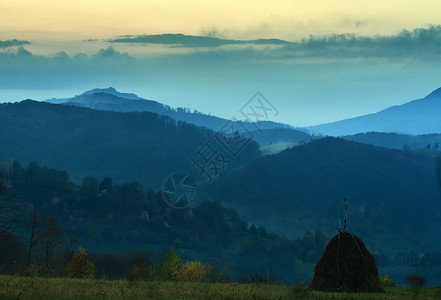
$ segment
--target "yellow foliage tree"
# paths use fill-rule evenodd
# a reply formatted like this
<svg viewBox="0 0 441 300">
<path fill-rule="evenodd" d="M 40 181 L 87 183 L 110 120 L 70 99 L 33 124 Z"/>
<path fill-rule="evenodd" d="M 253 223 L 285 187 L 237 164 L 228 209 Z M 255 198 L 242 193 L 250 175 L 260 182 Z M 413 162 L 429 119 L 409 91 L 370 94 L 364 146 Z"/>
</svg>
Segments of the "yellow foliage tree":
<svg viewBox="0 0 441 300">
<path fill-rule="evenodd" d="M 183 266 L 180 271 L 178 276 L 178 280 L 180 281 L 191 282 L 208 282 L 209 280 L 210 271 L 210 267 L 198 261 L 187 261 Z"/>
<path fill-rule="evenodd" d="M 91 279 L 95 278 L 95 268 L 94 263 L 88 260 L 88 253 L 80 245 L 78 249 L 73 255 L 67 264 L 65 269 L 67 274 L 72 278 L 87 278 Z"/>
</svg>

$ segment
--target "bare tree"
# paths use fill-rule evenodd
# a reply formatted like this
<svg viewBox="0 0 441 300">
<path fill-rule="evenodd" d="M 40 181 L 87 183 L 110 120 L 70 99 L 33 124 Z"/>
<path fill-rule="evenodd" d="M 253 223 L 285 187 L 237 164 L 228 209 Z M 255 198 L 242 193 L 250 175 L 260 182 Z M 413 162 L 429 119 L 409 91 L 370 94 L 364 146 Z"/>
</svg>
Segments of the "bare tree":
<svg viewBox="0 0 441 300">
<path fill-rule="evenodd" d="M 54 250 L 59 246 L 61 246 L 61 239 L 63 234 L 63 230 L 58 227 L 57 222 L 55 215 L 52 215 L 48 220 L 42 234 L 43 235 L 43 239 L 42 243 L 44 248 L 45 264 L 46 269 L 48 269 L 50 260 L 52 258 Z"/>
<path fill-rule="evenodd" d="M 42 228 L 42 224 L 39 210 L 35 208 L 32 208 L 30 218 L 30 235 L 31 233 L 28 251 L 28 259 L 27 264 L 28 268 L 31 264 L 32 260 L 32 254 L 34 247 L 40 244 L 44 239 L 44 233 Z"/>
</svg>

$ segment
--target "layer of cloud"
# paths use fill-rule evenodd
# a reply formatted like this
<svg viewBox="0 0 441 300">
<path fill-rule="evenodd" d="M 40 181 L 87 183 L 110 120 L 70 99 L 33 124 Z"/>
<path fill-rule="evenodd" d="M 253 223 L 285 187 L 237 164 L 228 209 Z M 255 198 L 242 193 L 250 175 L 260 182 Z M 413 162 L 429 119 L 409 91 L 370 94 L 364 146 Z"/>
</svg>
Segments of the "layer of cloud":
<svg viewBox="0 0 441 300">
<path fill-rule="evenodd" d="M 311 36 L 298 42 L 284 46 L 284 51 L 293 55 L 309 57 L 313 56 L 322 57 L 362 57 L 366 58 L 379 57 L 385 57 L 394 58 L 399 57 L 422 58 L 441 58 L 441 25 L 424 28 L 419 28 L 411 31 L 407 30 L 402 31 L 396 35 L 386 36 L 362 37 L 358 37 L 353 34 L 344 34 L 321 37 L 317 37 Z"/>
<path fill-rule="evenodd" d="M 68 86 L 73 85 L 77 82 L 92 82 L 98 79 L 111 77 L 120 74 L 125 74 L 134 64 L 134 58 L 129 56 L 127 53 L 120 52 L 111 47 L 105 49 L 101 49 L 93 55 L 88 56 L 82 53 L 78 53 L 74 55 L 69 55 L 65 52 L 59 52 L 53 55 L 48 56 L 44 55 L 35 55 L 30 51 L 21 46 L 14 51 L 0 51 L 0 89 L 14 89 L 19 88 L 31 89 Z"/>
<path fill-rule="evenodd" d="M 247 44 L 270 45 L 285 45 L 290 43 L 279 39 L 269 39 L 247 40 L 239 40 L 223 39 L 210 36 L 196 36 L 180 34 L 161 34 L 159 35 L 149 35 L 129 36 L 125 36 L 109 40 L 109 42 L 116 43 L 133 43 L 156 44 L 170 45 L 174 46 L 195 48 L 200 47 L 218 47 L 226 45 L 242 45 Z"/>
<path fill-rule="evenodd" d="M 31 43 L 28 41 L 12 39 L 13 40 L 10 40 L 0 41 L 0 48 L 7 48 L 15 46 L 21 46 L 26 45 Z"/>
<path fill-rule="evenodd" d="M 410 30 L 403 30 L 396 35 L 382 36 L 357 36 L 353 34 L 343 34 L 323 36 L 312 36 L 294 42 L 275 39 L 239 40 L 224 39 L 208 36 L 194 36 L 179 34 L 145 35 L 137 36 L 125 36 L 110 40 L 111 43 L 128 44 L 159 44 L 171 47 L 183 47 L 193 49 L 198 52 L 223 53 L 229 52 L 231 56 L 240 55 L 246 52 L 253 52 L 251 56 L 257 56 L 265 62 L 269 59 L 274 59 L 281 62 L 285 59 L 315 59 L 319 60 L 328 59 L 359 59 L 386 58 L 395 59 L 399 58 L 420 59 L 434 59 L 441 58 L 441 25 Z M 249 53 L 246 58 L 250 58 Z M 272 48 L 268 46 L 277 46 Z"/>
<path fill-rule="evenodd" d="M 14 51 L 10 51 L 0 52 L 0 61 L 4 63 L 13 60 L 16 65 L 21 66 L 20 62 L 26 60 L 26 63 L 32 62 L 47 63 L 50 65 L 51 62 L 56 63 L 65 63 L 86 62 L 91 64 L 102 63 L 117 62 L 124 64 L 132 62 L 133 58 L 127 53 L 118 51 L 111 47 L 104 49 L 100 49 L 97 53 L 90 56 L 82 53 L 78 53 L 72 56 L 68 55 L 65 51 L 54 53 L 56 54 L 48 56 L 42 55 L 34 55 L 33 53 L 22 46 L 20 46 Z"/>
</svg>

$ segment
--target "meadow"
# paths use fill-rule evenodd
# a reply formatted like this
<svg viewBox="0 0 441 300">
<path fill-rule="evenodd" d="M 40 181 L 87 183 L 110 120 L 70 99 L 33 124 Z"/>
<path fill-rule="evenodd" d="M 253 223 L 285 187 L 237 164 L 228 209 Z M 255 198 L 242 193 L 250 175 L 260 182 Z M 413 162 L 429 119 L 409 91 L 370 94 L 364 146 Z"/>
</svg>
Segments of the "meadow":
<svg viewBox="0 0 441 300">
<path fill-rule="evenodd" d="M 135 299 L 257 299 L 361 299 L 389 299 L 441 299 L 441 288 L 428 288 L 414 289 L 407 287 L 387 288 L 386 293 L 378 294 L 362 294 L 326 293 L 311 291 L 305 286 L 254 284 L 244 284 L 230 283 L 226 284 L 204 283 L 166 282 L 155 281 L 151 282 L 143 281 L 82 279 L 28 277 L 10 276 L 0 276 L 0 299 Z"/>
</svg>

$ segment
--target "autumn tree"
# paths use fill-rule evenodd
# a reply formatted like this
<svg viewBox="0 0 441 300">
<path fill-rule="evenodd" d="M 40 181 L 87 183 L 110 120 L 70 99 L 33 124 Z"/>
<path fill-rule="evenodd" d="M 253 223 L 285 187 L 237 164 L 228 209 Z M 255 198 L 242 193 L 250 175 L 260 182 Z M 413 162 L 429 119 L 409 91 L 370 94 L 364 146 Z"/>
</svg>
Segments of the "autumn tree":
<svg viewBox="0 0 441 300">
<path fill-rule="evenodd" d="M 91 279 L 95 278 L 95 267 L 93 263 L 88 258 L 88 253 L 80 245 L 78 249 L 72 256 L 66 266 L 65 270 L 69 277 L 74 278 L 82 278 L 87 279 L 87 278 Z"/>
<path fill-rule="evenodd" d="M 165 258 L 165 260 L 160 270 L 160 276 L 161 280 L 168 281 L 177 280 L 179 275 L 180 270 L 182 266 L 182 261 L 181 256 L 177 253 L 176 252 L 174 248 L 172 248 L 167 251 Z"/>
</svg>

